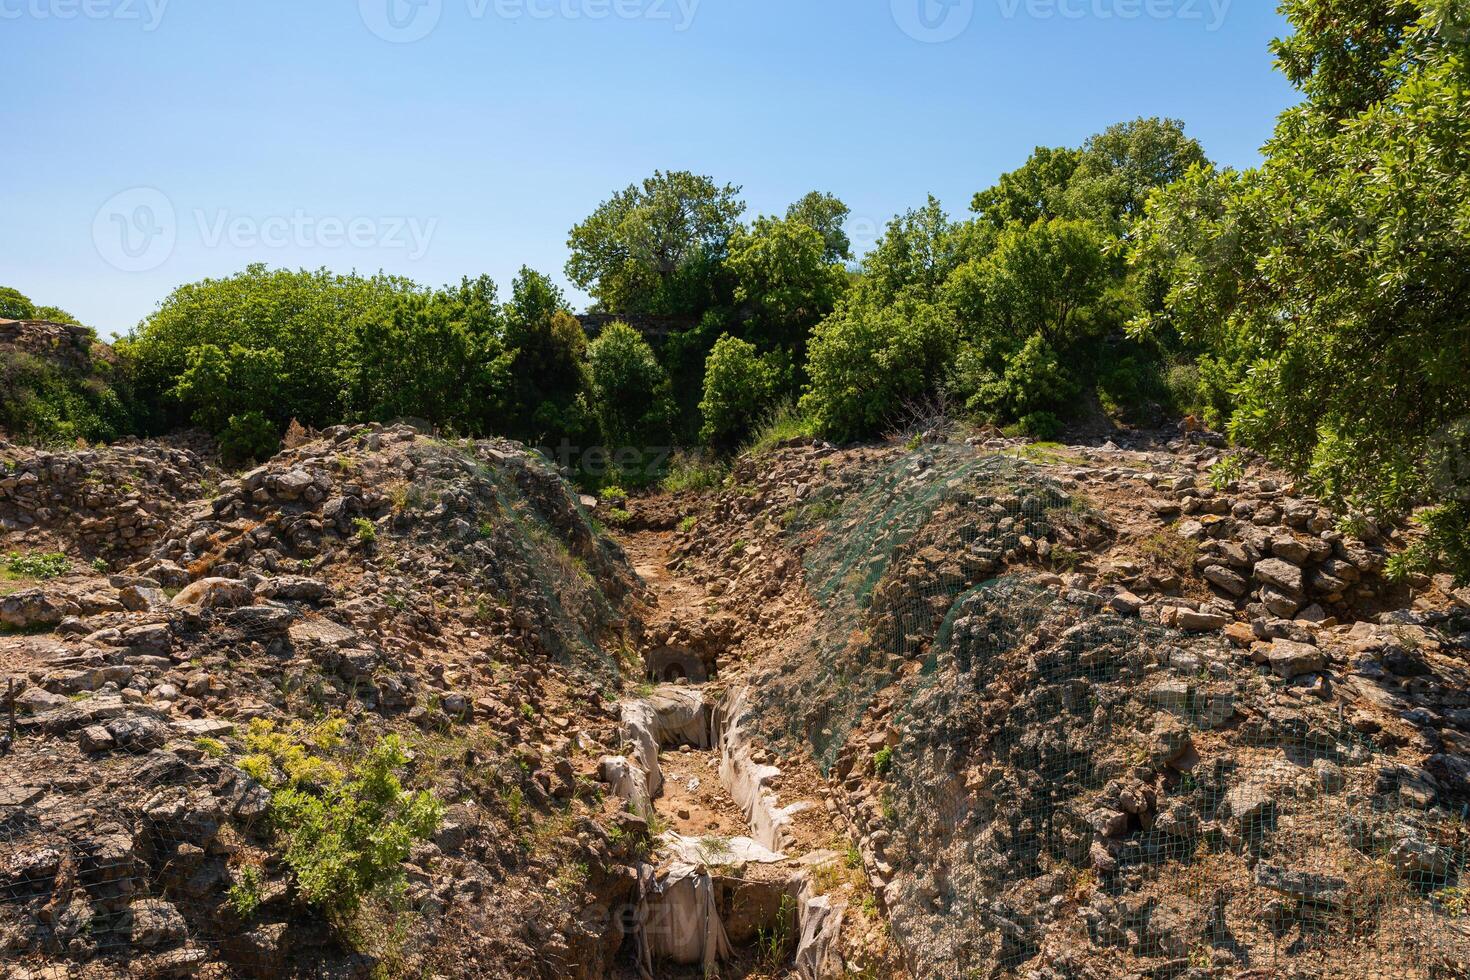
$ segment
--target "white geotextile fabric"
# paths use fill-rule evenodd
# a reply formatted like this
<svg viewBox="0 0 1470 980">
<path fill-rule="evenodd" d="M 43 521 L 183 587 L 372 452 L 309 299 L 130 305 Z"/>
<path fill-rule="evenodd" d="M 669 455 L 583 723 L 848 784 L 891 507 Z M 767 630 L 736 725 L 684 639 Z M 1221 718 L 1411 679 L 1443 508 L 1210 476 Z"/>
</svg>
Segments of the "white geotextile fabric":
<svg viewBox="0 0 1470 980">
<path fill-rule="evenodd" d="M 792 808 L 780 808 L 777 795 L 767 787 L 781 773 L 779 768 L 754 762 L 752 758 L 753 748 L 744 730 L 747 714 L 747 690 L 743 689 L 738 693 L 727 696 L 715 713 L 721 749 L 720 779 L 748 821 L 755 839 L 770 850 L 779 851 L 789 846 L 794 837 L 789 827 L 793 813 L 803 809 L 799 803 Z"/>
<path fill-rule="evenodd" d="M 810 875 L 804 873 L 791 880 L 790 887 L 797 904 L 800 932 L 794 963 L 798 973 L 805 980 L 828 980 L 846 975 L 846 969 L 839 950 L 839 939 L 847 904 L 828 895 L 817 895 Z"/>
<path fill-rule="evenodd" d="M 648 775 L 642 767 L 621 756 L 606 756 L 601 758 L 599 765 L 599 780 L 609 785 L 615 796 L 628 802 L 634 813 L 648 820 L 653 814 L 653 804 L 648 788 Z"/>
<path fill-rule="evenodd" d="M 646 980 L 652 979 L 651 961 L 664 960 L 683 965 L 699 964 L 707 975 L 715 973 L 718 963 L 731 957 L 732 950 L 717 907 L 713 881 L 707 870 L 694 864 L 674 862 L 661 873 L 648 864 L 639 868 L 640 900 L 640 962 Z"/>
<path fill-rule="evenodd" d="M 660 853 L 692 865 L 728 867 L 742 867 L 748 863 L 768 864 L 779 863 L 787 857 L 779 852 L 774 852 L 748 837 L 721 838 L 697 837 L 686 837 L 670 830 L 660 837 Z"/>
<path fill-rule="evenodd" d="M 624 738 L 633 745 L 635 760 L 647 774 L 647 787 L 650 797 L 655 798 L 661 793 L 663 781 L 659 761 L 659 747 L 687 743 L 698 748 L 708 748 L 712 744 L 708 714 L 702 694 L 697 690 L 676 686 L 659 687 L 650 697 L 622 703 L 621 712 Z"/>
</svg>

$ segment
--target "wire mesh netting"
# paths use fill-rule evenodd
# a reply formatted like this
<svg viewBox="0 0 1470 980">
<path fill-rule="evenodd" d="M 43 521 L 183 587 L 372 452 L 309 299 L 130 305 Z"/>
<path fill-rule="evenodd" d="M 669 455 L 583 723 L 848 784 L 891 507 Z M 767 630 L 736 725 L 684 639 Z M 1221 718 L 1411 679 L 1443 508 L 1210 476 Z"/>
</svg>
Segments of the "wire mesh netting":
<svg viewBox="0 0 1470 980">
<path fill-rule="evenodd" d="M 15 745 L 0 760 L 0 972 L 8 977 L 91 977 L 196 975 L 222 952 L 245 975 L 267 975 L 280 965 L 279 928 L 243 925 L 221 899 L 241 868 L 260 856 L 245 842 L 250 829 L 265 818 L 269 798 L 260 787 L 237 770 L 207 758 L 206 748 L 223 727 L 209 722 L 173 724 L 118 697 L 103 695 L 16 719 Z"/>
<path fill-rule="evenodd" d="M 920 976 L 1163 976 L 1464 977 L 1470 958 L 1470 892 L 1460 889 L 1466 850 L 1465 803 L 1378 726 L 1346 713 L 1329 686 L 1292 690 L 1216 634 L 1191 634 L 1115 610 L 1106 595 L 1062 583 L 1076 553 L 1110 537 L 1106 521 L 1027 461 L 943 444 L 904 456 L 808 504 L 790 527 L 806 549 L 806 582 L 824 607 L 810 647 L 766 693 L 768 735 L 803 738 L 840 781 L 842 800 L 901 946 Z M 865 745 L 852 730 L 877 724 Z"/>
</svg>

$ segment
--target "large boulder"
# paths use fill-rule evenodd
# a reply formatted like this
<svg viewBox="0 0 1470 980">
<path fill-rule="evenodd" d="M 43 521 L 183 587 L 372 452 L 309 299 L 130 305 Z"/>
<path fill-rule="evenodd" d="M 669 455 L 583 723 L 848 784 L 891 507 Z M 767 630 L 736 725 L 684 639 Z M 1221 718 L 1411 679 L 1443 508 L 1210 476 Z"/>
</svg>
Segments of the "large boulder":
<svg viewBox="0 0 1470 980">
<path fill-rule="evenodd" d="M 1272 671 L 1280 677 L 1288 680 L 1304 674 L 1319 672 L 1326 667 L 1326 659 L 1324 654 L 1318 647 L 1285 639 L 1274 639 L 1268 657 Z"/>
<path fill-rule="evenodd" d="M 178 608 L 196 608 L 201 609 L 234 608 L 250 604 L 254 599 L 252 590 L 240 580 L 213 577 L 201 579 L 186 587 L 173 598 L 172 605 Z"/>
<path fill-rule="evenodd" d="M 28 630 L 59 625 L 64 616 L 64 606 L 41 589 L 29 589 L 13 593 L 0 600 L 0 624 L 15 630 Z"/>
<path fill-rule="evenodd" d="M 1291 596 L 1299 596 L 1303 594 L 1304 584 L 1302 568 L 1278 558 L 1269 558 L 1257 563 L 1254 570 L 1254 577 L 1258 582 L 1276 589 Z"/>
</svg>

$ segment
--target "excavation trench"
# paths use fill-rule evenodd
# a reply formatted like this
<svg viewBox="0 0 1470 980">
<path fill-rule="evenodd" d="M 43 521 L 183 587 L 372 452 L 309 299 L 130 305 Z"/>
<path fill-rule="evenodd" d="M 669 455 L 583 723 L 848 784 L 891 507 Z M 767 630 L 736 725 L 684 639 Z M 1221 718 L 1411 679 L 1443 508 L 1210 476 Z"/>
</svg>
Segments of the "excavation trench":
<svg viewBox="0 0 1470 980">
<path fill-rule="evenodd" d="M 656 837 L 654 852 L 639 868 L 639 916 L 635 927 L 641 972 L 651 978 L 655 961 L 700 966 L 709 974 L 740 947 L 771 937 L 795 949 L 794 968 L 809 980 L 841 973 L 837 945 L 845 904 L 817 892 L 813 869 L 839 857 L 829 850 L 799 853 L 792 818 L 813 804 L 804 801 L 783 805 L 775 788 L 782 770 L 756 760 L 756 750 L 746 733 L 748 709 L 745 689 L 717 693 L 692 684 L 662 685 L 647 697 L 624 702 L 620 707 L 626 755 L 602 759 L 602 778 L 632 811 L 649 820 L 652 827 L 669 826 Z M 711 804 L 706 779 L 718 781 L 722 805 Z"/>
</svg>

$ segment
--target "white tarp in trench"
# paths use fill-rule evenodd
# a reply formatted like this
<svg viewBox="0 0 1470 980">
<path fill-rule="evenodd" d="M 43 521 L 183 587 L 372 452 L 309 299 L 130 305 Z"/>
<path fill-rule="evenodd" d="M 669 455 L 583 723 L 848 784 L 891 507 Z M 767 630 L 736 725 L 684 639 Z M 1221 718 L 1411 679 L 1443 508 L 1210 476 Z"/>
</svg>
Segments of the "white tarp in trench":
<svg viewBox="0 0 1470 980">
<path fill-rule="evenodd" d="M 647 774 L 647 792 L 654 799 L 661 793 L 663 781 L 659 764 L 659 748 L 687 743 L 696 748 L 710 748 L 712 736 L 708 713 L 703 696 L 699 691 L 679 686 L 666 686 L 660 688 L 647 698 L 622 703 L 621 712 L 624 738 L 633 744 L 635 760 Z"/>
<path fill-rule="evenodd" d="M 707 870 L 698 865 L 675 862 L 660 875 L 650 864 L 639 868 L 640 912 L 639 952 L 641 969 L 646 980 L 652 980 L 652 960 L 665 960 L 684 965 L 700 965 L 706 974 L 713 974 L 721 961 L 729 958 L 732 952 L 716 902 L 713 880 Z"/>
<path fill-rule="evenodd" d="M 721 838 L 699 837 L 686 837 L 670 830 L 660 837 L 660 853 L 693 865 L 730 866 L 740 867 L 748 863 L 769 864 L 779 863 L 787 858 L 784 854 L 772 851 L 748 837 Z"/>
</svg>

